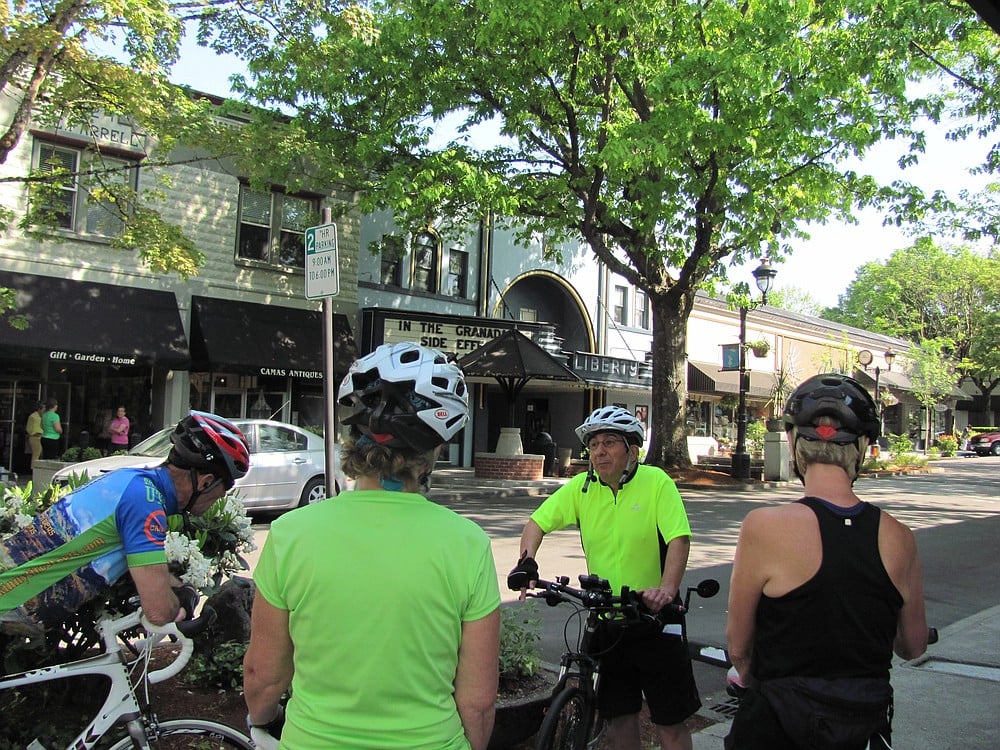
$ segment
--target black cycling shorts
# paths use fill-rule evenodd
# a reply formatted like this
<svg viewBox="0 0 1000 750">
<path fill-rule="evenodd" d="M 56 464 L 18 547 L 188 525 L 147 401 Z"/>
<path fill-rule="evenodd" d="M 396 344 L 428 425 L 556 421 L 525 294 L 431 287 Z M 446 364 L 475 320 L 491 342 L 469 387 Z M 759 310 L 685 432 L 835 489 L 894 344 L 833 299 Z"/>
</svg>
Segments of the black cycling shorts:
<svg viewBox="0 0 1000 750">
<path fill-rule="evenodd" d="M 649 708 L 651 721 L 655 724 L 670 726 L 679 724 L 697 711 L 702 705 L 699 697 L 687 648 L 679 636 L 663 634 L 658 628 L 651 630 L 632 627 L 622 630 L 610 630 L 603 634 L 602 642 L 611 648 L 601 658 L 601 674 L 598 698 L 598 707 L 603 717 L 609 719 L 641 712 L 643 695 Z"/>
</svg>

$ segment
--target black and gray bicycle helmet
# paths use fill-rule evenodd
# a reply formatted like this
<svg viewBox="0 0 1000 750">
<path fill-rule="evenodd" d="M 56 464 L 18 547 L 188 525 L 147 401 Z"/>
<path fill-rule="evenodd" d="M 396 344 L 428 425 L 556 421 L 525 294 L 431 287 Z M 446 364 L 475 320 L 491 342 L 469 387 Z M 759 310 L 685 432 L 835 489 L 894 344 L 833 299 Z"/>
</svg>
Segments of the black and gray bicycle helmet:
<svg viewBox="0 0 1000 750">
<path fill-rule="evenodd" d="M 450 441 L 468 421 L 468 394 L 462 370 L 438 351 L 410 342 L 384 344 L 354 363 L 339 387 L 338 402 L 354 411 L 341 420 L 344 425 L 351 426 L 378 444 L 396 448 L 409 448 L 423 453 Z"/>
<path fill-rule="evenodd" d="M 172 447 L 167 461 L 179 467 L 213 473 L 231 484 L 246 475 L 250 465 L 249 446 L 243 433 L 229 421 L 212 414 L 192 410 L 188 416 L 180 421 L 170 436 Z"/>
<path fill-rule="evenodd" d="M 854 443 L 863 435 L 873 441 L 880 435 L 880 422 L 876 404 L 866 389 L 855 380 L 845 375 L 832 373 L 817 375 L 805 381 L 796 388 L 786 402 L 783 419 L 787 429 L 796 428 L 799 435 L 811 440 L 822 440 L 844 445 Z M 836 419 L 840 425 L 839 430 L 828 426 L 816 427 L 816 421 L 820 416 L 828 416 Z"/>
<path fill-rule="evenodd" d="M 608 406 L 599 408 L 589 415 L 585 421 L 574 431 L 584 447 L 588 444 L 592 436 L 599 432 L 611 431 L 623 434 L 627 442 L 632 445 L 642 445 L 645 438 L 645 431 L 642 424 L 626 409 L 616 406 Z"/>
</svg>

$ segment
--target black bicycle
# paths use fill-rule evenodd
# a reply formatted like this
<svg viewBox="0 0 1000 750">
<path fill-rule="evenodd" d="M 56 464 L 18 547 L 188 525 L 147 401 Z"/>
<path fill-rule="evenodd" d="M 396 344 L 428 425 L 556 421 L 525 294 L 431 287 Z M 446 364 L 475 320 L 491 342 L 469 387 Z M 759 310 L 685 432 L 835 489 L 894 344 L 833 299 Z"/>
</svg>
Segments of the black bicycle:
<svg viewBox="0 0 1000 750">
<path fill-rule="evenodd" d="M 567 650 L 561 657 L 559 675 L 547 713 L 537 736 L 536 750 L 584 750 L 598 747 L 606 726 L 597 711 L 597 693 L 600 676 L 600 659 L 607 650 L 599 641 L 598 635 L 612 619 L 616 627 L 626 628 L 641 623 L 662 623 L 658 616 L 651 613 L 641 604 L 641 593 L 624 588 L 619 596 L 614 595 L 607 580 L 591 575 L 580 575 L 580 588 L 569 587 L 569 577 L 560 577 L 555 581 L 538 580 L 535 586 L 536 592 L 528 592 L 528 596 L 542 598 L 551 606 L 563 603 L 573 603 L 577 608 L 567 620 L 564 632 Z M 719 592 L 719 581 L 707 578 L 697 586 L 687 588 L 682 607 L 670 604 L 672 624 L 679 627 L 679 635 L 687 645 L 686 617 L 692 593 L 708 598 Z M 584 610 L 588 613 L 578 634 L 575 650 L 569 643 L 569 623 L 580 616 Z"/>
</svg>

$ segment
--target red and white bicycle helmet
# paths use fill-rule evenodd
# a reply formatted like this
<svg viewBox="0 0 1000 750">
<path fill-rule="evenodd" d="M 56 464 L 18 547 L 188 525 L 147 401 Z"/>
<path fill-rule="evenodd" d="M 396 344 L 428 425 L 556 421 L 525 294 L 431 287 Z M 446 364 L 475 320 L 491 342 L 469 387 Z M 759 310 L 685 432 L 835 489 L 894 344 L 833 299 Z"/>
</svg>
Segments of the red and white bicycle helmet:
<svg viewBox="0 0 1000 750">
<path fill-rule="evenodd" d="M 340 420 L 344 425 L 356 427 L 363 435 L 381 445 L 425 452 L 450 441 L 468 421 L 468 392 L 462 371 L 439 351 L 410 342 L 393 344 L 384 344 L 355 362 L 340 385 L 337 402 L 354 411 Z"/>
<path fill-rule="evenodd" d="M 173 446 L 168 461 L 180 467 L 215 473 L 223 479 L 227 478 L 232 483 L 246 475 L 250 465 L 249 446 L 243 433 L 229 421 L 209 413 L 193 411 L 179 422 L 170 437 Z"/>
<path fill-rule="evenodd" d="M 611 431 L 622 434 L 629 444 L 642 446 L 645 438 L 645 431 L 643 425 L 626 409 L 616 406 L 606 406 L 597 409 L 589 415 L 582 425 L 576 428 L 575 433 L 585 447 L 588 443 L 595 433 Z"/>
</svg>

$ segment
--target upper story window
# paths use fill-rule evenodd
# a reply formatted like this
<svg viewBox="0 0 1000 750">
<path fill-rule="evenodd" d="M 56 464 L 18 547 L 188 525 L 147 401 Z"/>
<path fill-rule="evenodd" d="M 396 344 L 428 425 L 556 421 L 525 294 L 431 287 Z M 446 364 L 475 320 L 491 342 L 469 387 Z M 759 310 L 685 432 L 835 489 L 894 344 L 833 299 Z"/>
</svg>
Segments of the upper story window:
<svg viewBox="0 0 1000 750">
<path fill-rule="evenodd" d="M 646 330 L 650 330 L 650 308 L 648 296 L 644 292 L 636 290 L 635 294 L 634 327 Z"/>
<path fill-rule="evenodd" d="M 308 227 L 318 224 L 319 208 L 318 199 L 293 196 L 277 191 L 263 192 L 253 190 L 244 184 L 240 186 L 239 224 L 237 240 L 237 259 L 287 268 L 304 269 L 304 233 Z"/>
<path fill-rule="evenodd" d="M 521 307 L 518 312 L 518 320 L 525 322 L 537 322 L 538 317 L 537 310 L 533 308 Z"/>
<path fill-rule="evenodd" d="M 627 302 L 628 288 L 624 286 L 616 286 L 614 287 L 613 300 L 612 317 L 615 323 L 625 326 L 629 325 L 628 316 L 628 309 Z"/>
<path fill-rule="evenodd" d="M 438 236 L 430 230 L 423 230 L 413 238 L 413 266 L 412 289 L 433 293 L 438 292 L 438 260 L 440 245 Z"/>
<path fill-rule="evenodd" d="M 469 255 L 467 251 L 452 247 L 449 251 L 448 265 L 449 269 L 447 287 L 447 295 L 463 299 L 468 297 L 468 281 Z"/>
<path fill-rule="evenodd" d="M 44 214 L 47 223 L 62 229 L 82 234 L 110 237 L 120 234 L 131 207 L 137 187 L 138 169 L 135 161 L 113 157 L 88 149 L 54 144 L 36 139 L 33 151 L 33 163 L 34 171 L 53 180 L 37 196 L 32 210 Z"/>
<path fill-rule="evenodd" d="M 396 235 L 383 235 L 380 245 L 380 284 L 394 286 L 402 286 L 402 260 L 405 254 L 403 238 Z"/>
</svg>

